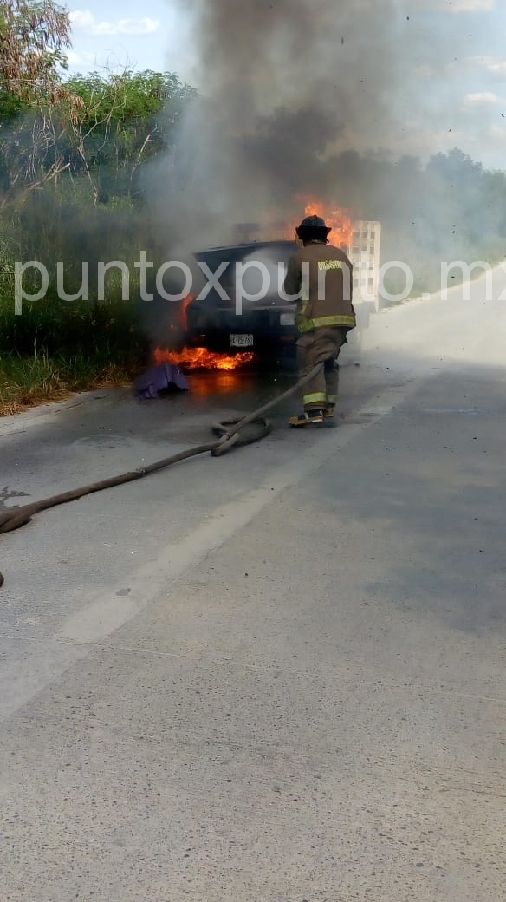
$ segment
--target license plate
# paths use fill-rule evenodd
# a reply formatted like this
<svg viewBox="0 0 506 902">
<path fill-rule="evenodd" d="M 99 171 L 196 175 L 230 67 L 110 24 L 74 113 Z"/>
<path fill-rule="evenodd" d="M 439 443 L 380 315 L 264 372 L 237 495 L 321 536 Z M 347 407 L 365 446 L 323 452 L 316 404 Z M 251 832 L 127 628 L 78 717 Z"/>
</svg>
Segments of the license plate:
<svg viewBox="0 0 506 902">
<path fill-rule="evenodd" d="M 254 346 L 254 336 L 250 334 L 231 334 L 230 337 L 230 346 L 238 348 L 250 347 Z"/>
<path fill-rule="evenodd" d="M 295 314 L 293 313 L 280 314 L 280 326 L 288 326 L 295 325 Z"/>
</svg>

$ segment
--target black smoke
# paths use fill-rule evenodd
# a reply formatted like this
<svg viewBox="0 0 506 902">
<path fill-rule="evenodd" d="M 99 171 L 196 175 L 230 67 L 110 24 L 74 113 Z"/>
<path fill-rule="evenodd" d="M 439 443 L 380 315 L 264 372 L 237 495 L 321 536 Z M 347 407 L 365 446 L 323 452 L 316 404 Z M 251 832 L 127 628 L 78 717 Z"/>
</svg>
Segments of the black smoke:
<svg viewBox="0 0 506 902">
<path fill-rule="evenodd" d="M 393 143 L 403 114 L 400 86 L 407 83 L 407 72 L 413 68 L 423 32 L 406 18 L 405 5 L 395 0 L 187 0 L 180 7 L 191 20 L 191 47 L 196 67 L 188 76 L 199 92 L 199 100 L 192 105 L 183 122 L 175 157 L 158 165 L 151 175 L 153 212 L 162 223 L 168 216 L 177 219 L 182 245 L 220 243 L 233 236 L 232 223 L 297 217 L 304 197 L 320 195 L 335 206 L 340 204 L 340 186 L 332 161 L 348 150 L 374 154 Z M 412 47 L 408 66 L 406 46 Z"/>
</svg>

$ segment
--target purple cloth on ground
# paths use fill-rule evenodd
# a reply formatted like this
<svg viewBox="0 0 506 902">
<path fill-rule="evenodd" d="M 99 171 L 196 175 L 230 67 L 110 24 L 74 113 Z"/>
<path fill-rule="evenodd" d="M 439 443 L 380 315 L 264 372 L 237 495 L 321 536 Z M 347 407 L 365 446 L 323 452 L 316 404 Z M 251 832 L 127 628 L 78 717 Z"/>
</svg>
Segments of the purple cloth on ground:
<svg viewBox="0 0 506 902">
<path fill-rule="evenodd" d="M 190 387 L 183 373 L 179 367 L 168 363 L 164 363 L 153 367 L 135 381 L 135 388 L 139 397 L 146 400 L 158 399 L 161 393 L 173 386 L 182 391 L 189 391 Z"/>
</svg>

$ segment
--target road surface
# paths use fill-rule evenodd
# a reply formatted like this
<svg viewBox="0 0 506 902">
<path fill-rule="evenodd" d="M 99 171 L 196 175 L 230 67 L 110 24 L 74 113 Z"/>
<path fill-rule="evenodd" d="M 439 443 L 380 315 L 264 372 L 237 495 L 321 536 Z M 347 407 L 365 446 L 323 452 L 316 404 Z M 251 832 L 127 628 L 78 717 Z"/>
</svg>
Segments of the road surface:
<svg viewBox="0 0 506 902">
<path fill-rule="evenodd" d="M 342 373 L 342 416 L 338 428 L 296 433 L 285 428 L 289 407 L 276 411 L 272 437 L 219 460 L 203 457 L 144 481 L 37 516 L 23 531 L 0 538 L 1 693 L 0 796 L 2 861 L 1 902 L 233 902 L 498 902 L 504 898 L 506 555 L 506 410 L 505 321 L 500 279 L 492 300 L 484 300 L 483 282 L 473 285 L 472 296 L 420 302 L 376 316 L 360 350 L 347 348 Z M 285 384 L 227 375 L 194 378 L 192 395 L 140 406 L 128 392 L 101 393 L 5 420 L 0 424 L 2 504 L 8 506 L 104 477 L 207 439 L 213 420 L 245 411 Z"/>
</svg>

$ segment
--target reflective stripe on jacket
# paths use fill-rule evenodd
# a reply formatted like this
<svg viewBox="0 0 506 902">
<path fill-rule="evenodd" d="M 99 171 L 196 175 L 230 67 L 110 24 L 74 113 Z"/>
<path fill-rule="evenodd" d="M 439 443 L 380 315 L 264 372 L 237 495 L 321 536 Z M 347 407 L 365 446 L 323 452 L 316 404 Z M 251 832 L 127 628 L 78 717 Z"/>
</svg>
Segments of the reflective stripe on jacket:
<svg viewBox="0 0 506 902">
<path fill-rule="evenodd" d="M 309 318 L 301 315 L 297 318 L 297 324 L 299 331 L 303 334 L 313 331 L 318 328 L 337 326 L 347 327 L 351 329 L 355 328 L 356 324 L 355 315 L 338 314 L 334 316 L 318 317 Z"/>
</svg>

